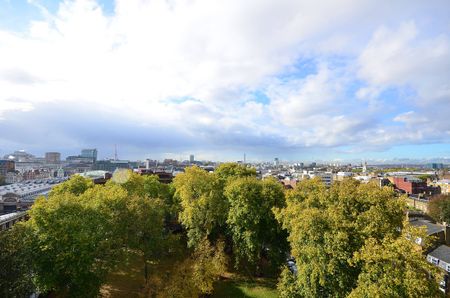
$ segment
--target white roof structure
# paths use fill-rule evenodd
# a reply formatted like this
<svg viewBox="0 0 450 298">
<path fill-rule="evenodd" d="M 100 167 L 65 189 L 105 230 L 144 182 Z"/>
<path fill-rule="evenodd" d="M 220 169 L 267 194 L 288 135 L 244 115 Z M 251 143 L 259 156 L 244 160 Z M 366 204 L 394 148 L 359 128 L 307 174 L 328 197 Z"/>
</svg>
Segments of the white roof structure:
<svg viewBox="0 0 450 298">
<path fill-rule="evenodd" d="M 34 201 L 35 198 L 40 195 L 47 195 L 50 190 L 55 186 L 60 183 L 64 182 L 67 179 L 63 178 L 56 178 L 52 179 L 45 179 L 31 180 L 12 184 L 8 185 L 0 186 L 0 198 L 9 193 L 12 193 L 20 197 L 21 201 Z"/>
<path fill-rule="evenodd" d="M 0 224 L 4 223 L 5 222 L 12 220 L 10 219 L 18 218 L 22 216 L 27 212 L 21 211 L 17 212 L 15 212 L 2 215 L 0 215 Z"/>
</svg>

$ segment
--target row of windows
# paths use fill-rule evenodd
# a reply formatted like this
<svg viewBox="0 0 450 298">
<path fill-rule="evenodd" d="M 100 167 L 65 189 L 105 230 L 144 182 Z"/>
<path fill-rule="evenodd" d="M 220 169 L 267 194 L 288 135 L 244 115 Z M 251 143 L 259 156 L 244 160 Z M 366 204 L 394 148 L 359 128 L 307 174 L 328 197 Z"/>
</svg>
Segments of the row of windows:
<svg viewBox="0 0 450 298">
<path fill-rule="evenodd" d="M 431 263 L 442 268 L 448 272 L 450 272 L 450 265 L 443 261 L 440 261 L 439 259 L 432 256 L 428 255 L 427 260 Z"/>
</svg>

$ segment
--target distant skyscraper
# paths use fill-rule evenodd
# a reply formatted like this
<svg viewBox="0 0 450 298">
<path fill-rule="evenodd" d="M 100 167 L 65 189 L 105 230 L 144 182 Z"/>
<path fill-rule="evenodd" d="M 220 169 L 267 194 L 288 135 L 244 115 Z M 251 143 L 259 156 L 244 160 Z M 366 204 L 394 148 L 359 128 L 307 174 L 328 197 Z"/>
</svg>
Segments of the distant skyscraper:
<svg viewBox="0 0 450 298">
<path fill-rule="evenodd" d="M 279 166 L 280 162 L 279 164 L 279 158 L 275 157 L 277 158 L 274 158 L 274 164 L 275 166 Z"/>
<path fill-rule="evenodd" d="M 97 149 L 83 149 L 81 152 L 81 157 L 89 158 L 92 159 L 93 162 L 96 162 L 97 158 Z"/>
<path fill-rule="evenodd" d="M 15 162 L 12 160 L 0 160 L 0 176 L 6 177 L 6 174 L 9 172 L 14 172 L 15 170 Z"/>
<path fill-rule="evenodd" d="M 189 161 L 191 162 L 189 163 L 193 163 L 195 160 L 194 155 L 191 154 L 190 157 Z"/>
<path fill-rule="evenodd" d="M 45 155 L 45 159 L 46 163 L 59 163 L 61 159 L 61 154 L 58 152 L 46 152 Z"/>
<path fill-rule="evenodd" d="M 444 168 L 444 165 L 441 163 L 431 163 L 428 167 L 435 170 L 442 169 Z"/>
</svg>

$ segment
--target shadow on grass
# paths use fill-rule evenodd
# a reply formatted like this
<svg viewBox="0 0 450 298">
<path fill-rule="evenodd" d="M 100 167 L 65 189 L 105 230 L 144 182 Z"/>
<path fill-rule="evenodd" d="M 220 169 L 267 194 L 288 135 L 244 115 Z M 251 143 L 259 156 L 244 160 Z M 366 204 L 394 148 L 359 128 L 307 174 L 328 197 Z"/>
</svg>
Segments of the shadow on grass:
<svg viewBox="0 0 450 298">
<path fill-rule="evenodd" d="M 235 298 L 233 297 L 242 298 L 270 298 L 277 297 L 276 286 L 274 280 L 266 279 L 248 279 L 240 277 L 234 276 L 232 279 L 224 279 L 217 282 L 214 287 L 214 292 L 212 297 L 221 298 Z"/>
<path fill-rule="evenodd" d="M 245 294 L 238 286 L 239 285 L 234 282 L 230 281 L 221 281 L 223 282 L 219 282 L 215 285 L 213 297 L 219 298 L 232 297 L 241 298 L 250 297 Z"/>
</svg>

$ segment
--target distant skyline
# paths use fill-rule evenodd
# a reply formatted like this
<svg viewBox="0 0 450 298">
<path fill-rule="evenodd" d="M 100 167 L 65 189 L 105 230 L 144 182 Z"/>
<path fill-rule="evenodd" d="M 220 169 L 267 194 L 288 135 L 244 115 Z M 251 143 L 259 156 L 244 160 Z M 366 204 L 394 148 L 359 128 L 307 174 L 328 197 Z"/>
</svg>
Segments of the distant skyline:
<svg viewBox="0 0 450 298">
<path fill-rule="evenodd" d="M 450 4 L 449 0 L 423 1 L 328 0 L 318 1 L 282 0 L 226 1 L 196 0 L 191 1 L 137 0 L 98 1 L 0 0 L 0 156 L 21 149 L 40 155 L 47 151 L 59 151 L 65 156 L 79 153 L 82 148 L 99 148 L 99 158 L 113 158 L 116 143 L 120 159 L 165 158 L 188 159 L 190 154 L 205 160 L 240 160 L 246 152 L 248 161 L 273 159 L 306 161 L 321 160 L 374 160 L 450 158 Z"/>
</svg>

